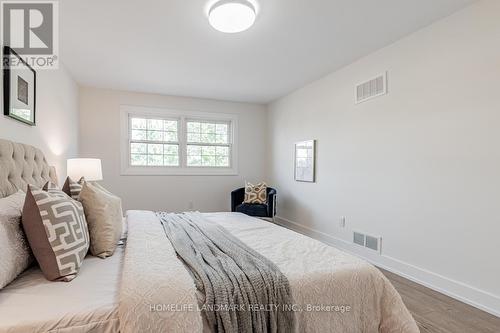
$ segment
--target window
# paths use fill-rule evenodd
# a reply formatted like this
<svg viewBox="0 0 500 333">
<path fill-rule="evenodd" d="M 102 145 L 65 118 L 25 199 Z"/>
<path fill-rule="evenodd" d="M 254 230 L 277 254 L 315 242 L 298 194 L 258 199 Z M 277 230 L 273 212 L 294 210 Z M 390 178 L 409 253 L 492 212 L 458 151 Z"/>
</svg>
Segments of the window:
<svg viewBox="0 0 500 333">
<path fill-rule="evenodd" d="M 237 174 L 236 164 L 235 133 L 237 126 L 237 117 L 233 115 L 209 113 L 189 113 L 128 106 L 122 106 L 122 174 L 129 175 L 203 175 L 212 175 Z"/>
<path fill-rule="evenodd" d="M 130 116 L 130 166 L 179 166 L 179 147 L 178 132 L 179 121 L 170 119 L 143 118 L 136 116 Z"/>
<path fill-rule="evenodd" d="M 206 121 L 188 120 L 187 123 L 187 167 L 229 167 L 230 150 L 229 137 L 229 122 Z"/>
</svg>

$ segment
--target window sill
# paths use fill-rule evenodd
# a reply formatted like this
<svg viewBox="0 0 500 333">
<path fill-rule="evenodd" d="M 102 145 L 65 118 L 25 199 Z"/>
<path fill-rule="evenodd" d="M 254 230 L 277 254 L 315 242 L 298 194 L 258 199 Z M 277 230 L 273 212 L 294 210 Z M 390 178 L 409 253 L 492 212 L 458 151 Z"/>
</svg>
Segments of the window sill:
<svg viewBox="0 0 500 333">
<path fill-rule="evenodd" d="M 238 175 L 238 170 L 235 168 L 177 168 L 155 167 L 127 167 L 121 170 L 121 175 L 124 176 L 234 176 Z"/>
</svg>

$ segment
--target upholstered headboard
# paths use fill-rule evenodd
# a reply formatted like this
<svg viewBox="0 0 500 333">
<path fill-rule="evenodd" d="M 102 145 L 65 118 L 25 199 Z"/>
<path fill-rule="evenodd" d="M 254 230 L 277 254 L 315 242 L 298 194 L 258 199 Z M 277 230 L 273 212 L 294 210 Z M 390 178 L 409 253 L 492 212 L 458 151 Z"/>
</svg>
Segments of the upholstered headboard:
<svg viewBox="0 0 500 333">
<path fill-rule="evenodd" d="M 57 179 L 56 172 L 54 167 L 50 167 L 42 151 L 34 147 L 27 145 L 6 140 L 0 139 L 0 199 L 14 193 L 19 189 L 26 191 L 28 183 L 40 187 L 50 180 L 57 183 Z"/>
</svg>

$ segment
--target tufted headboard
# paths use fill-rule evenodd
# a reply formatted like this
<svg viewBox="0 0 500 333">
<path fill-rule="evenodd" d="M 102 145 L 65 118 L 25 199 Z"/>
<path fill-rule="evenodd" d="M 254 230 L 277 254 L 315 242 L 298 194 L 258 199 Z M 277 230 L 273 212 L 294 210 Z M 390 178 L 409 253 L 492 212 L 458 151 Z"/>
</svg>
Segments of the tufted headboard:
<svg viewBox="0 0 500 333">
<path fill-rule="evenodd" d="M 26 191 L 28 183 L 40 187 L 50 180 L 57 183 L 57 179 L 56 172 L 54 167 L 50 167 L 42 151 L 32 146 L 27 145 L 6 140 L 0 139 L 0 198 L 6 197 L 14 193 L 19 189 Z"/>
</svg>

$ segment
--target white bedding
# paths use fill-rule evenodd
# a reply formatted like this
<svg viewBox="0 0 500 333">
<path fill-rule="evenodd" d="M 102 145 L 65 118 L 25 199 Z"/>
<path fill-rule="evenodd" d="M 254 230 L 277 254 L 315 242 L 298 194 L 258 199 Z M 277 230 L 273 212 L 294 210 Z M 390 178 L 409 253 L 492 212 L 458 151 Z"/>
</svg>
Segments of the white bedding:
<svg viewBox="0 0 500 333">
<path fill-rule="evenodd" d="M 267 222 L 236 213 L 216 213 L 204 215 L 224 227 L 230 232 L 258 252 L 273 261 L 288 278 L 295 303 L 303 310 L 296 313 L 297 323 L 297 332 L 410 333 L 419 332 L 414 320 L 404 305 L 399 295 L 390 283 L 376 268 L 362 260 L 310 238 Z M 152 211 L 128 211 L 129 235 L 124 265 L 119 307 L 121 333 L 134 332 L 200 332 L 207 328 L 200 312 L 191 310 L 197 305 L 196 290 L 193 280 L 177 257 L 171 245 L 166 238 L 158 219 Z M 342 306 L 350 311 L 339 311 Z M 181 306 L 172 308 L 172 304 Z"/>
<path fill-rule="evenodd" d="M 45 279 L 39 268 L 34 267 L 29 269 L 0 292 L 0 332 L 18 333 L 35 332 L 55 332 L 64 333 L 97 332 L 110 333 L 119 331 L 119 323 L 117 309 L 118 297 L 121 280 L 122 266 L 124 251 L 123 246 L 119 246 L 113 256 L 104 260 L 96 257 L 87 256 L 76 279 L 70 282 L 52 282 Z"/>
<path fill-rule="evenodd" d="M 87 332 L 106 333 L 123 332 L 185 332 L 193 333 L 207 331 L 206 322 L 199 311 L 184 311 L 178 307 L 168 311 L 152 311 L 152 305 L 197 305 L 196 290 L 193 280 L 183 265 L 178 259 L 155 214 L 148 211 L 130 211 L 128 215 L 129 234 L 126 249 L 119 247 L 113 256 L 104 260 L 93 257 L 87 257 L 77 278 L 70 283 L 46 281 L 39 269 L 31 268 L 0 292 L 0 333 L 48 332 L 73 333 Z M 395 290 L 385 277 L 373 266 L 357 258 L 315 240 L 267 222 L 236 213 L 215 213 L 203 215 L 224 227 L 251 247 L 274 262 L 288 278 L 295 303 L 304 310 L 296 313 L 297 332 L 352 332 L 413 333 L 418 332 L 417 326 Z M 339 312 L 318 308 L 308 311 L 307 304 L 318 306 L 349 306 L 351 311 Z"/>
</svg>

